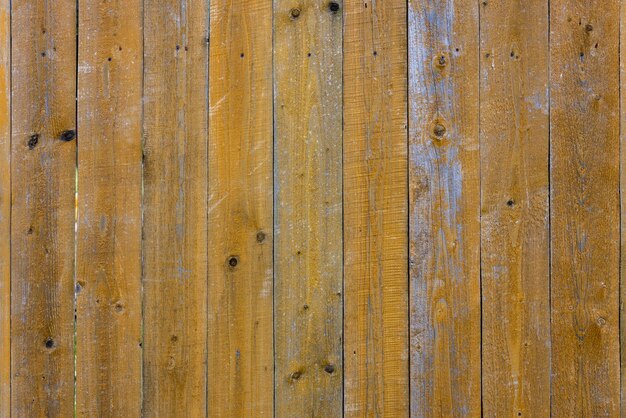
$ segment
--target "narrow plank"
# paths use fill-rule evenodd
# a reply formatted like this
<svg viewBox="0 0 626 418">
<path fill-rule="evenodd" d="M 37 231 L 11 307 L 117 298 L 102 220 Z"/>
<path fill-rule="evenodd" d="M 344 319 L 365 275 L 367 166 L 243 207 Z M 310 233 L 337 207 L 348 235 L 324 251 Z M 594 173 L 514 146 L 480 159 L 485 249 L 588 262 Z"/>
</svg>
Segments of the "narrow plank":
<svg viewBox="0 0 626 418">
<path fill-rule="evenodd" d="M 11 169 L 12 191 L 11 230 L 11 415 L 22 417 L 66 417 L 74 414 L 74 289 L 74 242 L 76 141 L 63 133 L 75 131 L 76 115 L 75 95 L 76 53 L 76 4 L 74 0 L 60 0 L 53 5 L 46 1 L 13 0 L 11 14 L 12 38 L 12 138 Z"/>
<path fill-rule="evenodd" d="M 551 280 L 552 386 L 552 416 L 617 416 L 619 412 L 620 387 L 619 338 L 619 166 L 619 0 L 551 0 L 550 5 L 551 46 L 550 52 L 551 110 Z"/>
<path fill-rule="evenodd" d="M 620 13 L 620 123 L 620 242 L 621 246 L 620 251 L 620 351 L 620 375 L 621 387 L 620 406 L 621 416 L 626 418 L 626 329 L 626 308 L 625 304 L 626 298 L 626 94 L 621 93 L 626 90 L 626 52 L 623 51 L 623 45 L 626 45 L 626 7 L 624 7 L 624 2 L 621 2 Z"/>
<path fill-rule="evenodd" d="M 11 69 L 10 56 L 11 52 L 10 41 L 11 26 L 9 0 L 2 0 L 0 4 L 0 238 L 0 376 L 0 417 L 9 417 L 11 412 L 10 405 L 10 382 L 11 360 L 10 329 L 11 325 L 10 312 L 10 234 L 11 199 L 11 129 L 10 112 L 11 90 Z"/>
<path fill-rule="evenodd" d="M 143 313 L 143 416 L 177 416 L 198 417 L 206 415 L 207 295 L 207 180 L 208 64 L 208 0 L 144 0 L 144 148 Z"/>
<path fill-rule="evenodd" d="M 550 416 L 550 374 L 549 211 L 548 206 L 549 192 L 548 31 L 548 2 L 544 0 L 517 1 L 481 3 L 480 22 L 481 55 L 480 96 L 481 212 L 482 320 L 482 380 L 484 416 Z"/>
<path fill-rule="evenodd" d="M 210 51 L 209 180 L 209 237 L 208 252 L 209 274 L 209 304 L 208 411 L 210 417 L 269 417 L 273 415 L 273 304 L 272 231 L 273 209 L 272 172 L 272 0 L 212 0 L 210 13 L 211 39 Z"/>
<path fill-rule="evenodd" d="M 275 166 L 274 174 L 275 194 L 275 318 L 275 412 L 280 417 L 303 416 L 342 416 L 343 365 L 342 360 L 342 54 L 342 5 L 336 2 L 274 0 L 274 52 Z"/>
<path fill-rule="evenodd" d="M 408 317 L 408 281 L 407 134 L 407 18 L 406 1 L 379 2 L 367 1 L 345 1 L 344 26 L 344 221 L 344 268 L 345 397 L 344 413 L 346 417 L 382 416 L 400 418 L 409 416 Z"/>
<path fill-rule="evenodd" d="M 142 4 L 140 0 L 115 0 L 107 2 L 88 0 L 81 3 L 79 8 L 78 87 L 78 131 L 81 138 L 78 150 L 78 209 L 76 298 L 77 302 L 76 347 L 76 416 L 101 416 L 138 417 L 141 412 L 141 186 L 142 45 Z"/>
<path fill-rule="evenodd" d="M 480 237 L 479 209 L 478 96 L 478 2 L 428 1 L 409 0 L 409 29 L 409 240 L 410 308 L 411 408 L 412 416 L 481 416 L 481 406 L 479 241 Z"/>
</svg>

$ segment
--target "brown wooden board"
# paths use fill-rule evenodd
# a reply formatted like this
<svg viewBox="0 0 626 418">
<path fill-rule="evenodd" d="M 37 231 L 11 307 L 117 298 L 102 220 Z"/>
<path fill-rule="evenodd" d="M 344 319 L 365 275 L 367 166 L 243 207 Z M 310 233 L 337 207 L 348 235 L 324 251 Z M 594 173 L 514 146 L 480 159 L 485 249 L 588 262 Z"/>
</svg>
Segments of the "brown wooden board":
<svg viewBox="0 0 626 418">
<path fill-rule="evenodd" d="M 144 139 L 143 210 L 143 416 L 176 416 L 199 417 L 206 414 L 207 298 L 207 186 L 208 86 L 208 0 L 163 1 L 159 0 L 144 0 L 144 30 L 143 135 Z"/>
<path fill-rule="evenodd" d="M 481 341 L 480 302 L 479 142 L 478 69 L 478 2 L 447 2 L 410 0 L 408 8 L 409 129 L 409 257 L 410 287 L 411 412 L 413 416 L 481 416 L 480 348 Z"/>
<path fill-rule="evenodd" d="M 78 163 L 76 293 L 77 314 L 76 329 L 76 415 L 81 417 L 108 416 L 132 418 L 140 416 L 142 391 L 141 380 L 141 308 L 141 282 L 142 108 L 142 7 L 142 0 L 132 0 L 105 2 L 88 0 L 80 3 L 78 26 L 78 133 L 80 137 L 78 149 Z"/>
<path fill-rule="evenodd" d="M 481 223 L 482 319 L 482 361 L 483 415 L 488 416 L 550 416 L 550 387 L 549 232 L 549 150 L 548 21 L 548 2 L 544 0 L 531 1 L 485 2 L 480 5 L 480 87 Z"/>
<path fill-rule="evenodd" d="M 304 0 L 296 4 L 286 0 L 274 0 L 274 152 L 275 233 L 274 256 L 275 275 L 274 296 L 275 355 L 275 416 L 341 416 L 343 408 L 342 323 L 342 84 L 342 21 L 343 5 L 338 2 L 323 2 Z"/>
<path fill-rule="evenodd" d="M 345 366 L 344 413 L 347 417 L 380 416 L 400 418 L 409 416 L 408 317 L 407 243 L 408 229 L 407 194 L 407 51 L 406 2 L 346 1 L 344 16 L 344 154 L 344 271 L 345 305 L 344 310 Z"/>
<path fill-rule="evenodd" d="M 64 136 L 76 130 L 76 2 L 68 0 L 60 0 L 52 6 L 44 0 L 13 0 L 11 6 L 12 107 L 11 114 L 11 378 L 11 415 L 18 417 L 66 417 L 74 414 L 74 246 L 76 139 Z"/>
<path fill-rule="evenodd" d="M 551 133 L 550 158 L 551 261 L 552 416 L 617 416 L 619 412 L 620 391 L 619 324 L 619 266 L 620 218 L 619 185 L 619 0 L 602 1 L 552 0 L 550 4 L 550 71 L 551 93 L 550 124 Z"/>
<path fill-rule="evenodd" d="M 208 208 L 209 230 L 209 299 L 208 416 L 213 417 L 270 417 L 273 413 L 273 280 L 272 253 L 273 240 L 272 141 L 272 0 L 229 1 L 211 0 L 210 90 L 209 109 L 209 185 Z"/>
</svg>

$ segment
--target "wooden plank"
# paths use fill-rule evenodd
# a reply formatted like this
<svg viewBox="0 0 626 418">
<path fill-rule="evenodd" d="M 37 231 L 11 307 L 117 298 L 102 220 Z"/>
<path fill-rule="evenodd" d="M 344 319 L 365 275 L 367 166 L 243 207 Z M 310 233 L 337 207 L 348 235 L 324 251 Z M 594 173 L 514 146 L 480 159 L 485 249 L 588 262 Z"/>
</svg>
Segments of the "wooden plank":
<svg viewBox="0 0 626 418">
<path fill-rule="evenodd" d="M 550 374 L 549 245 L 549 193 L 548 32 L 548 2 L 544 0 L 481 3 L 480 22 L 481 54 L 480 129 L 481 179 L 482 335 L 482 367 L 483 415 L 488 416 L 550 416 Z"/>
<path fill-rule="evenodd" d="M 208 383 L 209 417 L 273 416 L 273 313 L 272 225 L 273 215 L 272 160 L 272 5 L 270 0 L 212 0 L 211 5 L 209 175 L 209 334 Z"/>
<path fill-rule="evenodd" d="M 626 212 L 626 95 L 622 93 L 626 88 L 626 54 L 623 50 L 622 45 L 626 45 L 626 8 L 621 1 L 620 14 L 620 126 L 620 288 L 620 374 L 621 388 L 620 405 L 621 417 L 626 417 L 626 331 L 622 328 L 626 327 Z"/>
<path fill-rule="evenodd" d="M 12 192 L 11 227 L 11 408 L 13 416 L 44 417 L 66 417 L 74 414 L 74 245 L 76 140 L 65 132 L 74 132 L 76 120 L 75 90 L 76 58 L 76 3 L 72 0 L 60 0 L 53 5 L 43 0 L 31 1 L 13 0 L 11 13 L 12 37 L 12 143 L 11 166 Z"/>
<path fill-rule="evenodd" d="M 342 416 L 342 397 L 343 376 L 342 353 L 342 75 L 342 5 L 336 2 L 274 0 L 274 53 L 275 165 L 274 176 L 276 209 L 275 214 L 275 358 L 276 416 Z"/>
<path fill-rule="evenodd" d="M 479 205 L 478 102 L 478 2 L 426 1 L 410 0 L 408 13 L 409 35 L 409 237 L 411 372 L 411 411 L 413 416 L 481 416 L 480 348 Z"/>
<path fill-rule="evenodd" d="M 78 130 L 81 137 L 78 153 L 78 209 L 76 298 L 77 302 L 76 347 L 76 416 L 103 416 L 136 417 L 141 415 L 141 213 L 142 174 L 141 127 L 142 103 L 142 1 L 136 0 L 103 2 L 88 0 L 81 3 L 79 10 L 78 91 Z"/>
<path fill-rule="evenodd" d="M 620 385 L 619 348 L 619 78 L 619 0 L 551 0 L 550 6 L 551 47 L 550 52 L 551 108 L 551 214 L 552 390 L 552 416 L 615 416 L 619 415 Z"/>
<path fill-rule="evenodd" d="M 207 296 L 207 209 L 208 35 L 208 0 L 145 0 L 144 5 L 145 38 L 144 63 L 144 151 L 143 312 L 143 392 L 143 416 L 179 416 L 198 417 L 206 415 Z"/>
<path fill-rule="evenodd" d="M 345 417 L 376 416 L 409 417 L 408 316 L 408 278 L 407 137 L 407 46 L 406 3 L 402 1 L 380 2 L 367 1 L 345 1 L 344 28 L 344 215 L 345 361 Z"/>
<path fill-rule="evenodd" d="M 8 0 L 1 0 L 0 5 L 0 417 L 9 417 L 11 413 L 10 404 L 11 357 L 10 332 L 11 325 L 10 312 L 10 234 L 11 200 L 11 116 L 10 112 L 11 90 L 11 36 L 10 4 Z"/>
</svg>

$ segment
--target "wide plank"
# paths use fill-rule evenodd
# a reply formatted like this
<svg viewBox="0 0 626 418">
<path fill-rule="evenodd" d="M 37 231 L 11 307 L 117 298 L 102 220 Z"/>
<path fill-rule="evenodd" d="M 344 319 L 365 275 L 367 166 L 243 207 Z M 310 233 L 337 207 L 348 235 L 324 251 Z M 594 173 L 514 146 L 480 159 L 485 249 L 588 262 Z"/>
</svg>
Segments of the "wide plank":
<svg viewBox="0 0 626 418">
<path fill-rule="evenodd" d="M 208 0 L 144 0 L 144 84 L 143 91 L 144 113 L 143 274 L 143 416 L 175 416 L 200 417 L 206 414 L 207 298 L 207 216 L 208 52 Z"/>
<path fill-rule="evenodd" d="M 480 7 L 480 87 L 481 223 L 482 319 L 482 399 L 484 416 L 550 416 L 550 360 L 549 185 L 548 20 L 548 2 L 544 0 L 516 0 L 507 2 L 483 2 Z"/>
<path fill-rule="evenodd" d="M 409 234 L 411 401 L 411 416 L 481 416 L 481 368 L 480 364 L 481 324 L 480 299 L 479 144 L 478 137 L 479 121 L 478 2 L 462 2 L 426 0 L 410 0 L 408 4 L 409 116 Z"/>
<path fill-rule="evenodd" d="M 76 342 L 76 416 L 89 416 L 139 417 L 141 413 L 141 324 L 141 265 L 142 123 L 142 0 L 114 0 L 106 2 L 87 0 L 80 3 L 78 25 L 78 132 L 81 138 L 78 150 L 78 196 L 76 299 L 77 307 Z"/>
<path fill-rule="evenodd" d="M 75 213 L 76 127 L 76 2 L 72 0 L 58 0 L 53 6 L 45 0 L 13 0 L 11 14 L 12 40 L 11 187 L 11 415 L 18 417 L 65 417 L 74 415 L 74 235 Z"/>
<path fill-rule="evenodd" d="M 275 414 L 281 417 L 298 417 L 309 416 L 324 417 L 341 416 L 343 407 L 342 320 L 342 75 L 342 3 L 334 2 L 274 0 L 274 139 L 275 240 L 274 249 L 275 281 L 274 287 L 275 365 Z"/>
<path fill-rule="evenodd" d="M 408 263 L 407 138 L 407 18 L 406 1 L 379 2 L 367 1 L 345 1 L 344 22 L 344 111 L 343 195 L 344 203 L 344 300 L 345 368 L 344 415 L 348 417 L 379 416 L 399 418 L 409 417 L 408 317 Z"/>
<path fill-rule="evenodd" d="M 620 0 L 551 0 L 550 5 L 550 80 L 551 84 L 550 113 L 551 142 L 550 146 L 551 180 L 551 254 L 552 416 L 618 416 L 620 407 L 619 308 L 620 207 L 619 194 L 619 21 Z"/>
<path fill-rule="evenodd" d="M 210 18 L 211 43 L 210 47 L 209 184 L 208 208 L 209 230 L 208 258 L 209 272 L 209 302 L 208 413 L 210 417 L 270 417 L 273 413 L 273 278 L 272 257 L 273 235 L 272 229 L 273 209 L 272 172 L 272 0 L 212 0 Z"/>
</svg>

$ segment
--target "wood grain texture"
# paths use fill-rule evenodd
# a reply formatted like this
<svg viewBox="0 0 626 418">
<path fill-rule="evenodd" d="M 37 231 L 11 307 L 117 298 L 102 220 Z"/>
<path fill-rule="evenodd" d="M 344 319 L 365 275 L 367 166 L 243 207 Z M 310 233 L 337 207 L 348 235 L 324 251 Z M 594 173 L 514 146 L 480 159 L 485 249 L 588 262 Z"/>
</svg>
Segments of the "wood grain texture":
<svg viewBox="0 0 626 418">
<path fill-rule="evenodd" d="M 478 105 L 478 2 L 428 1 L 410 0 L 408 13 L 409 37 L 409 218 L 411 378 L 411 411 L 413 416 L 481 416 L 480 349 L 479 200 Z"/>
<path fill-rule="evenodd" d="M 550 416 L 550 379 L 549 240 L 549 184 L 548 39 L 548 2 L 544 0 L 516 1 L 507 2 L 487 2 L 480 5 L 481 51 L 480 110 L 482 298 L 482 367 L 483 415 L 488 417 L 503 416 Z"/>
<path fill-rule="evenodd" d="M 206 415 L 207 293 L 207 215 L 208 53 L 208 0 L 144 0 L 144 187 L 143 212 L 143 416 L 172 416 L 199 417 Z"/>
<path fill-rule="evenodd" d="M 138 417 L 141 413 L 141 220 L 142 166 L 141 124 L 142 116 L 142 4 L 140 0 L 115 0 L 104 2 L 88 0 L 81 3 L 79 8 L 78 91 L 78 131 L 81 138 L 78 150 L 78 207 L 76 296 L 77 306 L 76 342 L 76 416 L 99 416 Z"/>
<path fill-rule="evenodd" d="M 274 248 L 275 276 L 275 412 L 279 417 L 312 416 L 319 417 L 342 416 L 342 397 L 343 376 L 342 353 L 342 42 L 342 4 L 333 2 L 274 0 L 274 82 L 275 160 L 274 179 L 275 201 L 275 244 Z"/>
<path fill-rule="evenodd" d="M 11 307 L 10 296 L 10 256 L 11 186 L 11 115 L 10 111 L 11 93 L 11 32 L 10 5 L 9 0 L 1 0 L 0 5 L 0 417 L 9 417 L 11 412 L 10 408 L 11 354 L 10 332 L 11 326 L 10 311 Z"/>
<path fill-rule="evenodd" d="M 344 214 L 344 270 L 345 400 L 344 411 L 346 417 L 409 417 L 408 322 L 408 278 L 407 137 L 407 49 L 406 2 L 346 1 L 344 17 Z"/>
<path fill-rule="evenodd" d="M 11 170 L 12 192 L 11 227 L 11 410 L 15 417 L 66 417 L 74 414 L 74 352 L 73 348 L 74 322 L 74 236 L 76 141 L 62 141 L 61 136 L 64 131 L 75 129 L 76 118 L 75 92 L 76 58 L 76 3 L 72 0 L 60 0 L 53 5 L 43 0 L 31 1 L 13 0 L 11 13 L 12 39 L 12 139 Z"/>
<path fill-rule="evenodd" d="M 621 380 L 620 416 L 626 417 L 626 349 L 623 348 L 626 344 L 626 332 L 622 329 L 626 324 L 626 94 L 621 93 L 626 87 L 626 52 L 623 51 L 622 45 L 626 45 L 626 4 L 622 1 L 620 5 L 620 120 L 620 284 L 619 288 L 620 294 L 620 373 Z"/>
<path fill-rule="evenodd" d="M 212 417 L 270 417 L 273 413 L 273 311 L 272 226 L 273 212 L 272 169 L 272 0 L 211 0 L 211 10 L 209 150 L 209 302 L 208 415 Z"/>
<path fill-rule="evenodd" d="M 619 76 L 619 1 L 551 0 L 550 7 L 551 47 L 550 58 L 551 104 L 551 255 L 552 277 L 551 285 L 552 323 L 552 416 L 617 416 L 619 412 L 620 389 L 619 354 Z"/>
</svg>

